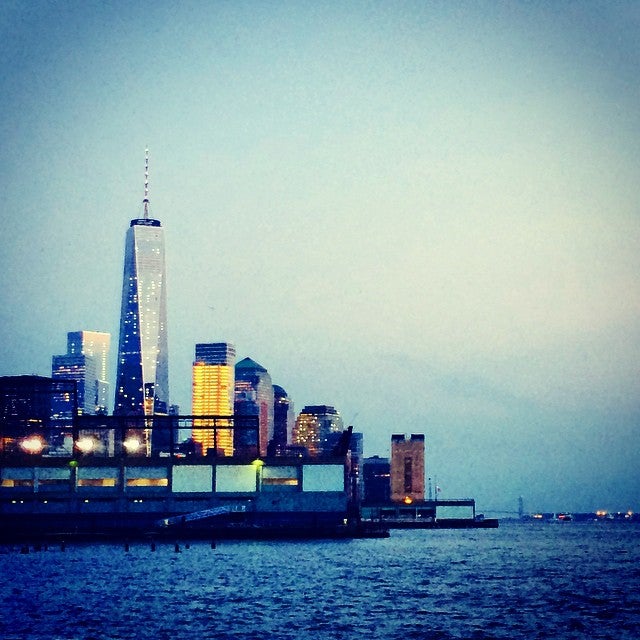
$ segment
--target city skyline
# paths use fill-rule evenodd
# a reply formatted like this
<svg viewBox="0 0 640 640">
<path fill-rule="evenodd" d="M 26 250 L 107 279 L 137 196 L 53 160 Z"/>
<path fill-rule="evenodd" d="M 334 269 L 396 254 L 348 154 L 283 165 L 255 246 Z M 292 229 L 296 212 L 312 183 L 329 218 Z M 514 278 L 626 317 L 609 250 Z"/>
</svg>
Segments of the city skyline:
<svg viewBox="0 0 640 640">
<path fill-rule="evenodd" d="M 166 237 L 171 403 L 189 407 L 194 344 L 229 341 L 264 365 L 297 406 L 327 403 L 339 408 L 347 424 L 364 433 L 366 454 L 387 454 L 389 433 L 425 433 L 426 465 L 446 495 L 472 494 L 488 509 L 513 509 L 518 496 L 539 510 L 628 509 L 640 493 L 635 452 L 640 435 L 639 379 L 640 229 L 635 178 L 640 170 L 638 7 L 633 3 L 528 4 L 404 3 L 400 8 L 383 3 L 189 6 L 148 8 L 6 2 L 0 7 L 3 145 L 0 154 L 5 232 L 0 257 L 4 352 L 0 374 L 48 373 L 61 335 L 77 326 L 118 334 L 123 226 L 139 214 L 142 152 L 148 144 L 153 162 L 153 214 L 163 221 Z"/>
</svg>

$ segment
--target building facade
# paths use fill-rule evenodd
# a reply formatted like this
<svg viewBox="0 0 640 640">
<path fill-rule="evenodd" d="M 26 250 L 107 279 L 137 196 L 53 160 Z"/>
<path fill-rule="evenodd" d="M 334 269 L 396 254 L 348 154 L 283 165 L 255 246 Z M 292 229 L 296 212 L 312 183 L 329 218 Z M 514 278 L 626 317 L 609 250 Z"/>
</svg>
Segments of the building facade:
<svg viewBox="0 0 640 640">
<path fill-rule="evenodd" d="M 257 416 L 259 420 L 259 426 L 257 438 L 249 431 L 235 431 L 234 436 L 234 450 L 241 455 L 249 455 L 253 452 L 258 456 L 266 456 L 268 444 L 272 440 L 274 431 L 274 390 L 270 375 L 266 369 L 250 358 L 246 358 L 236 364 L 235 371 L 235 391 L 234 412 L 236 416 Z"/>
<path fill-rule="evenodd" d="M 108 411 L 108 393 L 109 385 L 107 381 L 108 357 L 110 338 L 110 334 L 101 332 L 89 331 L 79 331 L 67 333 L 67 354 L 52 356 L 52 377 L 58 379 L 75 380 L 77 391 L 78 410 L 80 414 L 94 415 L 100 413 L 105 415 Z"/>
<path fill-rule="evenodd" d="M 280 385 L 273 385 L 274 395 L 274 429 L 273 438 L 271 442 L 270 451 L 271 455 L 286 455 L 288 446 L 292 441 L 293 428 L 295 420 L 294 411 L 294 406 L 286 391 Z"/>
<path fill-rule="evenodd" d="M 52 378 L 57 379 L 72 380 L 76 383 L 78 406 L 78 413 L 92 415 L 96 413 L 99 389 L 98 385 L 96 361 L 94 357 L 86 355 L 80 354 L 76 355 L 61 355 L 52 357 Z"/>
<path fill-rule="evenodd" d="M 390 464 L 391 482 L 391 500 L 395 502 L 403 502 L 408 503 L 425 500 L 425 440 L 423 434 L 412 434 L 408 440 L 405 435 L 393 434 L 391 440 L 391 460 Z"/>
<path fill-rule="evenodd" d="M 69 332 L 67 338 L 67 355 L 86 355 L 94 358 L 96 362 L 97 391 L 96 404 L 96 413 L 109 414 L 110 383 L 108 378 L 110 345 L 111 335 L 105 332 L 91 331 L 83 331 Z"/>
<path fill-rule="evenodd" d="M 192 416 L 233 416 L 234 410 L 235 382 L 235 347 L 228 343 L 196 343 L 192 374 Z M 193 442 L 201 449 L 204 455 L 212 451 L 215 455 L 233 456 L 233 433 L 230 420 L 225 430 L 225 423 L 219 420 L 215 421 L 198 419 L 194 417 L 192 435 Z"/>
<path fill-rule="evenodd" d="M 293 444 L 305 447 L 309 456 L 314 457 L 330 454 L 344 428 L 342 418 L 337 410 L 333 406 L 323 405 L 309 405 L 304 407 L 296 420 L 293 432 Z"/>
<path fill-rule="evenodd" d="M 115 401 L 114 415 L 142 415 L 167 414 L 169 405 L 166 293 L 166 278 L 164 232 L 160 221 L 149 216 L 148 177 L 148 162 L 145 168 L 145 197 L 143 201 L 144 217 L 131 220 L 130 226 L 126 234 Z"/>
<path fill-rule="evenodd" d="M 362 468 L 362 500 L 365 505 L 380 504 L 384 504 L 389 502 L 391 494 L 391 487 L 390 478 L 391 476 L 389 459 L 376 456 L 363 459 Z"/>
</svg>

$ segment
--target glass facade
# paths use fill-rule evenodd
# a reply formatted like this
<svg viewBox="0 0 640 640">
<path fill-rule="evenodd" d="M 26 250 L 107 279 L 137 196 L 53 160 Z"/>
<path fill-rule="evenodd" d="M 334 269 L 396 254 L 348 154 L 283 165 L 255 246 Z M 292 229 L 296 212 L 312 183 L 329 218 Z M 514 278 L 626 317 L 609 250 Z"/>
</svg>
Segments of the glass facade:
<svg viewBox="0 0 640 640">
<path fill-rule="evenodd" d="M 294 406 L 286 391 L 278 385 L 274 385 L 274 427 L 273 438 L 270 447 L 270 453 L 274 455 L 283 455 L 286 451 L 287 446 L 292 442 L 294 420 Z"/>
<path fill-rule="evenodd" d="M 107 414 L 109 411 L 109 395 L 110 385 L 108 381 L 108 373 L 110 342 L 111 337 L 109 333 L 94 331 L 79 331 L 67 333 L 67 355 L 84 355 L 94 357 L 96 362 L 97 394 L 95 412 Z"/>
<path fill-rule="evenodd" d="M 126 236 L 116 390 L 114 408 L 114 415 L 142 415 L 167 414 L 169 405 L 166 300 L 166 279 L 164 237 L 160 222 L 154 219 L 144 218 L 132 220 Z"/>
<path fill-rule="evenodd" d="M 212 451 L 216 455 L 233 456 L 233 431 L 231 427 L 231 420 L 227 423 L 230 428 L 225 429 L 224 421 L 216 420 L 215 427 L 211 420 L 199 420 L 196 416 L 232 416 L 234 410 L 235 348 L 229 343 L 196 344 L 192 375 L 192 413 L 194 417 L 193 424 L 192 439 L 205 456 Z"/>
<path fill-rule="evenodd" d="M 74 380 L 76 384 L 78 397 L 78 411 L 82 414 L 92 415 L 98 413 L 106 414 L 108 410 L 108 393 L 109 385 L 107 381 L 108 357 L 110 338 L 110 334 L 92 331 L 77 331 L 67 333 L 67 354 L 52 357 L 52 377 L 56 379 L 63 379 Z"/>
<path fill-rule="evenodd" d="M 241 455 L 249 455 L 253 454 L 262 456 L 266 455 L 268 444 L 273 439 L 274 421 L 273 415 L 274 403 L 274 392 L 271 378 L 267 370 L 256 362 L 249 358 L 245 358 L 235 366 L 235 396 L 234 409 L 236 416 L 252 416 L 258 418 L 259 426 L 257 442 L 253 439 L 253 435 L 250 431 L 236 432 L 234 436 L 234 450 Z"/>
<path fill-rule="evenodd" d="M 311 405 L 304 407 L 296 420 L 293 432 L 293 443 L 306 448 L 308 455 L 313 457 L 330 454 L 336 440 L 332 434 L 341 434 L 344 428 L 342 417 L 334 407 L 325 405 Z"/>
<path fill-rule="evenodd" d="M 88 355 L 77 354 L 79 355 L 61 355 L 52 357 L 52 378 L 57 379 L 73 380 L 76 384 L 78 408 L 79 414 L 96 414 L 99 391 L 98 381 L 96 371 L 96 359 Z"/>
</svg>

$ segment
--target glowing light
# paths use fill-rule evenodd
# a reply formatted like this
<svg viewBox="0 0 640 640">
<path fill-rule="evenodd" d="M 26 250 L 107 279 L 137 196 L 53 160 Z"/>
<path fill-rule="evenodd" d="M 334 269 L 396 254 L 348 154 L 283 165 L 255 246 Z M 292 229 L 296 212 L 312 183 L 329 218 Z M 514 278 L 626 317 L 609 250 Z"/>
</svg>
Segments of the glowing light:
<svg viewBox="0 0 640 640">
<path fill-rule="evenodd" d="M 75 445 L 81 452 L 86 454 L 91 452 L 95 447 L 95 442 L 93 438 L 89 437 L 82 437 L 78 440 L 77 440 Z"/>
<path fill-rule="evenodd" d="M 404 503 L 406 504 L 410 504 L 414 501 L 413 500 L 410 496 L 405 496 L 403 500 Z"/>
<path fill-rule="evenodd" d="M 605 510 L 597 510 L 596 512 L 596 516 L 599 517 L 604 517 L 606 516 L 608 512 Z"/>
<path fill-rule="evenodd" d="M 20 447 L 28 454 L 40 454 L 44 448 L 45 444 L 44 440 L 38 435 L 34 435 L 25 439 L 20 443 Z"/>
<path fill-rule="evenodd" d="M 258 468 L 262 467 L 264 465 L 264 461 L 260 460 L 261 459 L 257 459 L 252 462 L 252 465 Z"/>
<path fill-rule="evenodd" d="M 124 447 L 128 453 L 136 453 L 141 448 L 142 444 L 138 438 L 132 437 L 124 441 L 123 444 Z"/>
</svg>

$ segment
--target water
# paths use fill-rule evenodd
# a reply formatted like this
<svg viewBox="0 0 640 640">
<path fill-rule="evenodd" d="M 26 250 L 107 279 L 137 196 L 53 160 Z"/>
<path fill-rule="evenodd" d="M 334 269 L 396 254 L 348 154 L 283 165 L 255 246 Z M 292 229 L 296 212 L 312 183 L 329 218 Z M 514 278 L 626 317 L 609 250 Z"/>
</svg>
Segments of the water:
<svg viewBox="0 0 640 640">
<path fill-rule="evenodd" d="M 640 525 L 601 523 L 532 524 L 503 523 L 498 530 L 392 531 L 391 539 L 305 542 L 220 542 L 214 550 L 209 543 L 196 542 L 176 553 L 173 544 L 159 543 L 154 553 L 148 544 L 132 543 L 128 553 L 123 544 L 67 545 L 65 552 L 57 546 L 38 553 L 20 554 L 17 548 L 3 547 L 0 556 L 0 637 L 6 640 L 81 640 L 206 638 L 315 639 L 335 638 L 434 639 L 465 638 L 640 638 Z"/>
</svg>

